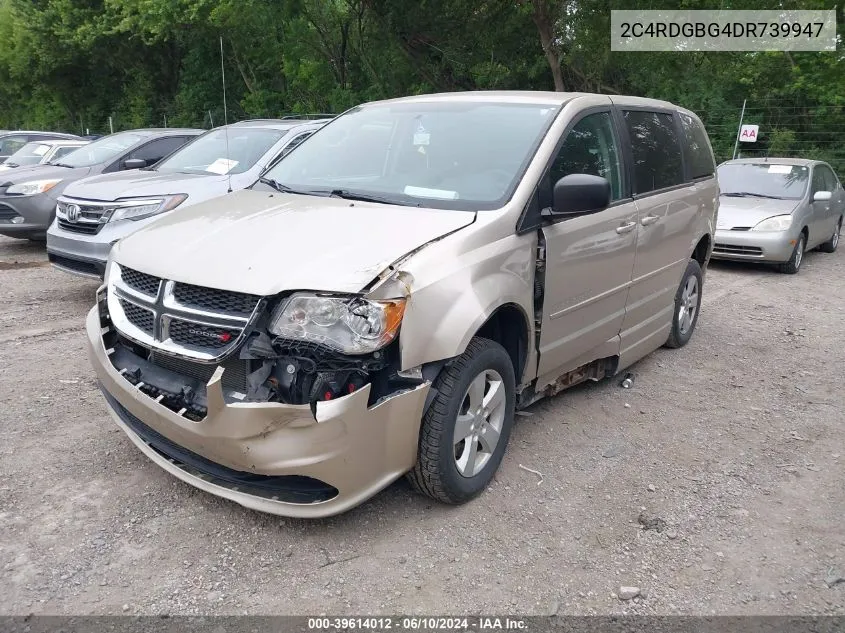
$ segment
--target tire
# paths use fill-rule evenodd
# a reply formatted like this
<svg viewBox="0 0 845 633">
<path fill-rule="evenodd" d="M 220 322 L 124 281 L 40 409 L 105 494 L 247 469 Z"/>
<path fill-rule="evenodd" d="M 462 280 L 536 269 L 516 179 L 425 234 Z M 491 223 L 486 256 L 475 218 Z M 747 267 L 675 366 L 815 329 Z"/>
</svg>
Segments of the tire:
<svg viewBox="0 0 845 633">
<path fill-rule="evenodd" d="M 417 462 L 414 468 L 407 476 L 412 486 L 421 493 L 446 504 L 460 504 L 470 500 L 485 489 L 501 463 L 513 425 L 515 401 L 515 381 L 513 365 L 505 349 L 496 342 L 482 338 L 473 338 L 464 353 L 443 369 L 432 386 L 437 392 L 422 421 Z M 491 409 L 480 418 L 473 414 L 473 410 L 478 404 Z M 494 437 L 494 431 L 498 431 L 498 439 L 492 446 L 489 438 Z M 469 432 L 465 439 L 456 441 L 456 436 Z M 492 403 L 488 401 L 495 389 L 498 394 Z"/>
<path fill-rule="evenodd" d="M 787 262 L 780 264 L 778 268 L 781 273 L 788 274 L 796 274 L 799 270 L 804 258 L 806 247 L 806 235 L 802 231 L 798 242 L 795 247 L 790 258 Z"/>
<path fill-rule="evenodd" d="M 836 251 L 838 246 L 840 234 L 843 222 L 842 217 L 840 217 L 835 228 L 833 235 L 825 242 L 818 247 L 821 252 L 828 253 L 832 253 Z"/>
<path fill-rule="evenodd" d="M 695 329 L 699 317 L 703 284 L 702 272 L 699 262 L 694 259 L 690 259 L 675 296 L 671 333 L 664 346 L 671 348 L 680 348 L 687 344 Z"/>
</svg>

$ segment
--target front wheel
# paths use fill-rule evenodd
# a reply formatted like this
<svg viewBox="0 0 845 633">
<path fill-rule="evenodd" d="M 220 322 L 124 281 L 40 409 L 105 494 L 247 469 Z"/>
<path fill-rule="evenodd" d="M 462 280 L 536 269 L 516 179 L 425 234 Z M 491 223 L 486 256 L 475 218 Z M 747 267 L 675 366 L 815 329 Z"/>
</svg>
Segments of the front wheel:
<svg viewBox="0 0 845 633">
<path fill-rule="evenodd" d="M 698 320 L 703 284 L 703 279 L 700 265 L 696 259 L 690 259 L 683 277 L 676 293 L 674 305 L 674 313 L 671 332 L 665 346 L 671 348 L 680 348 L 687 344 L 692 335 Z"/>
<path fill-rule="evenodd" d="M 515 402 L 515 374 L 510 358 L 501 345 L 488 339 L 474 337 L 463 354 L 442 370 L 432 386 L 438 392 L 422 420 L 417 463 L 407 477 L 416 490 L 443 503 L 460 504 L 476 496 L 487 486 L 498 468 L 506 449 L 513 423 Z"/>
<path fill-rule="evenodd" d="M 840 217 L 838 221 L 833 234 L 828 240 L 819 246 L 819 251 L 827 253 L 831 253 L 835 252 L 838 246 L 842 225 L 843 219 Z"/>
<path fill-rule="evenodd" d="M 799 270 L 802 263 L 805 252 L 806 244 L 806 235 L 802 232 L 794 249 L 790 258 L 787 262 L 780 264 L 779 268 L 780 272 L 787 274 L 796 274 Z"/>
</svg>

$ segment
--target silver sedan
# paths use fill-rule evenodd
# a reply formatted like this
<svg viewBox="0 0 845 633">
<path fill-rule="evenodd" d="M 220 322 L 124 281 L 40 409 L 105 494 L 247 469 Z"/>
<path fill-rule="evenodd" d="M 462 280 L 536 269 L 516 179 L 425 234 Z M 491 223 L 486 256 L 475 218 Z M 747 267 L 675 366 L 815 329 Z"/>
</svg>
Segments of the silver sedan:
<svg viewBox="0 0 845 633">
<path fill-rule="evenodd" d="M 777 264 L 782 273 L 798 273 L 806 251 L 815 248 L 825 252 L 836 251 L 845 212 L 845 191 L 831 167 L 825 162 L 801 159 L 756 158 L 726 161 L 718 167 L 718 177 L 721 193 L 714 247 L 712 257 L 716 259 L 755 261 Z"/>
</svg>

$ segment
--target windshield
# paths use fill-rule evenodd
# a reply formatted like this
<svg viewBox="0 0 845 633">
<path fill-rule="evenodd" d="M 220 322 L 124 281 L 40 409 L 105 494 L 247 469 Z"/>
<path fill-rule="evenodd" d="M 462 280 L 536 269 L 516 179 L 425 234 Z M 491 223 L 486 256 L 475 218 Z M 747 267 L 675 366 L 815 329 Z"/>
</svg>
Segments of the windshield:
<svg viewBox="0 0 845 633">
<path fill-rule="evenodd" d="M 28 165 L 35 165 L 39 164 L 50 150 L 51 146 L 43 143 L 32 142 L 25 145 L 7 159 L 7 163 L 11 165 L 23 166 Z"/>
<path fill-rule="evenodd" d="M 254 128 L 236 128 L 220 129 L 209 131 L 186 145 L 156 167 L 155 171 L 164 172 L 210 173 L 217 174 L 239 174 L 251 169 L 262 156 L 286 134 L 285 130 Z"/>
<path fill-rule="evenodd" d="M 549 105 L 453 101 L 427 103 L 386 103 L 359 107 L 335 119 L 299 146 L 265 174 L 266 179 L 301 193 L 371 198 L 395 204 L 469 210 L 498 208 L 510 197 L 542 137 L 557 113 L 558 106 Z"/>
<path fill-rule="evenodd" d="M 809 174 L 808 168 L 804 166 L 767 163 L 736 163 L 723 165 L 718 168 L 718 179 L 721 195 L 726 196 L 758 197 L 786 199 L 802 199 L 806 190 Z"/>
<path fill-rule="evenodd" d="M 90 143 L 68 154 L 55 163 L 62 166 L 73 167 L 87 167 L 107 162 L 116 158 L 145 137 L 135 133 L 127 132 L 119 132 Z"/>
</svg>

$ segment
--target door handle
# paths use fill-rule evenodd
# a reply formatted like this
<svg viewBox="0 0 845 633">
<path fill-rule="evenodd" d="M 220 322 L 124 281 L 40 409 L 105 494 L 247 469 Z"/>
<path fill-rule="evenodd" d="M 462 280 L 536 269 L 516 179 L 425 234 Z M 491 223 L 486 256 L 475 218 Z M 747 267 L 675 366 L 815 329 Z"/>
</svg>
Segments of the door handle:
<svg viewBox="0 0 845 633">
<path fill-rule="evenodd" d="M 641 224 L 644 226 L 648 226 L 657 222 L 660 218 L 659 216 L 649 215 L 641 218 Z"/>
<path fill-rule="evenodd" d="M 636 226 L 636 222 L 629 222 L 625 224 L 620 226 L 616 230 L 617 234 L 623 234 L 631 232 Z"/>
</svg>

